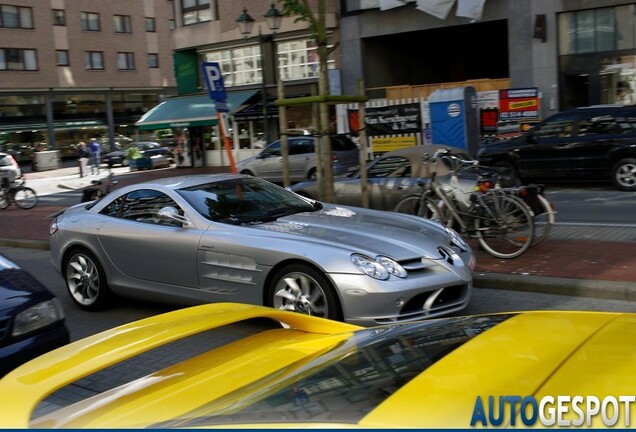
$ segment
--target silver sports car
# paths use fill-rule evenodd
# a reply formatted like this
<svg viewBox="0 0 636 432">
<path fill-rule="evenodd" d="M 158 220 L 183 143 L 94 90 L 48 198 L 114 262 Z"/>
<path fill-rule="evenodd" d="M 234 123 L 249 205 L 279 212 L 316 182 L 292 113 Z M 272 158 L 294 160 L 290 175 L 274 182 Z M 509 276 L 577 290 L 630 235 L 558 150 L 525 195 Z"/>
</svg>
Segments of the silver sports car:
<svg viewBox="0 0 636 432">
<path fill-rule="evenodd" d="M 474 258 L 471 248 L 453 231 L 431 221 L 409 215 L 318 203 L 258 178 L 235 174 L 220 174 L 169 178 L 123 187 L 96 201 L 75 205 L 57 217 L 51 227 L 51 261 L 65 280 L 71 297 L 78 306 L 87 310 L 96 310 L 105 307 L 114 295 L 184 305 L 221 301 L 259 304 L 364 325 L 409 321 L 448 314 L 464 309 L 470 299 Z"/>
</svg>

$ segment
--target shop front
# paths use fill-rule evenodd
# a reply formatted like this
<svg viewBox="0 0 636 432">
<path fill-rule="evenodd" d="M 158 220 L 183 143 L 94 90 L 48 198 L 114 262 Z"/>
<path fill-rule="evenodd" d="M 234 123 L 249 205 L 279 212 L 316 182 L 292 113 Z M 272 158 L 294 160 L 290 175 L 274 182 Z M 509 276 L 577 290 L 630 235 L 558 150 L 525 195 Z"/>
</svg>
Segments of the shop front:
<svg viewBox="0 0 636 432">
<path fill-rule="evenodd" d="M 223 146 L 219 131 L 215 102 L 206 94 L 170 98 L 156 106 L 135 123 L 141 133 L 164 131 L 168 129 L 172 131 L 172 145 L 175 155 L 176 167 L 225 166 L 230 165 Z M 257 91 L 244 91 L 240 92 L 229 93 L 227 102 L 230 110 L 230 124 L 233 124 L 232 114 L 246 105 L 248 100 L 255 95 Z M 234 146 L 235 159 L 239 150 L 238 146 Z M 237 142 L 236 137 L 230 136 L 231 141 Z M 159 140 L 158 136 L 154 139 Z"/>
</svg>

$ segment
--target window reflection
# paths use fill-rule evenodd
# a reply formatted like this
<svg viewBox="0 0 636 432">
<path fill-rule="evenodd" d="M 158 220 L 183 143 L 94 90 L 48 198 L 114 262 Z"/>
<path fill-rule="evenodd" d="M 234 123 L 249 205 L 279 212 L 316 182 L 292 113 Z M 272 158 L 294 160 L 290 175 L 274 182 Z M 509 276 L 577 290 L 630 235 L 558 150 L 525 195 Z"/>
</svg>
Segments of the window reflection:
<svg viewBox="0 0 636 432">
<path fill-rule="evenodd" d="M 215 424 L 273 422 L 357 422 L 391 395 L 430 366 L 471 339 L 513 316 L 514 314 L 449 318 L 413 324 L 390 326 L 359 331 L 348 341 L 317 357 L 291 365 L 271 376 L 208 404 L 179 420 L 168 422 L 160 427 L 188 427 Z"/>
</svg>

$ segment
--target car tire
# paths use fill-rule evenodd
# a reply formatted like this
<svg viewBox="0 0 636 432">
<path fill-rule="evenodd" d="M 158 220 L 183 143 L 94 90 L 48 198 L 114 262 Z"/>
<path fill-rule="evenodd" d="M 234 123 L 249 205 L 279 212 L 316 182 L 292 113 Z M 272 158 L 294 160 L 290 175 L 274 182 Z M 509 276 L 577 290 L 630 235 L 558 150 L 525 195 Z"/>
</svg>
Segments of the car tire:
<svg viewBox="0 0 636 432">
<path fill-rule="evenodd" d="M 618 189 L 626 191 L 636 191 L 636 158 L 625 158 L 614 164 L 611 171 L 611 178 L 613 183 Z"/>
<path fill-rule="evenodd" d="M 68 292 L 76 305 L 82 309 L 90 311 L 95 311 L 103 309 L 108 305 L 111 297 L 111 293 L 107 283 L 105 273 L 102 266 L 92 253 L 82 247 L 71 252 L 65 260 L 63 264 L 64 274 Z"/>
<path fill-rule="evenodd" d="M 310 169 L 307 175 L 307 179 L 312 181 L 316 181 L 317 179 L 317 172 L 316 168 L 311 168 L 313 169 Z"/>
<path fill-rule="evenodd" d="M 267 304 L 272 307 L 283 310 L 287 310 L 324 318 L 341 321 L 343 317 L 341 307 L 333 286 L 326 276 L 316 268 L 304 263 L 296 263 L 283 266 L 272 278 L 267 297 Z"/>
<path fill-rule="evenodd" d="M 243 170 L 239 173 L 245 175 L 254 176 L 254 175 L 251 171 L 247 170 Z"/>
<path fill-rule="evenodd" d="M 121 164 L 122 167 L 125 167 L 129 165 L 129 163 L 128 159 L 122 159 Z"/>
<path fill-rule="evenodd" d="M 499 161 L 495 163 L 494 162 L 493 167 L 498 169 L 500 173 L 500 181 L 502 187 L 509 187 L 521 185 L 520 177 L 517 170 L 515 166 L 512 162 L 506 161 Z"/>
</svg>

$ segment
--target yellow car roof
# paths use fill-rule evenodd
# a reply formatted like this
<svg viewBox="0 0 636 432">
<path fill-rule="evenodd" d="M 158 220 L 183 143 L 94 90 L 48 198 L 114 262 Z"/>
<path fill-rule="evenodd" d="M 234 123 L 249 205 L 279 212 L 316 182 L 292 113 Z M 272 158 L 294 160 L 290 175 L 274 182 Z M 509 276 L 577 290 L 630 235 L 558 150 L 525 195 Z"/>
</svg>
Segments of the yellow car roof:
<svg viewBox="0 0 636 432">
<path fill-rule="evenodd" d="M 290 375 L 297 371 L 320 373 L 318 360 L 355 340 L 357 334 L 377 332 L 376 339 L 382 340 L 385 329 L 400 327 L 404 351 L 395 350 L 397 356 L 408 357 L 408 330 L 416 325 L 386 326 L 374 330 L 264 307 L 226 303 L 200 306 L 172 312 L 122 326 L 55 350 L 15 370 L 0 381 L 0 427 L 76 427 L 209 426 L 205 419 L 218 413 L 234 413 L 259 402 L 263 394 L 270 396 L 285 389 Z M 599 397 L 634 393 L 636 374 L 632 371 L 636 354 L 636 317 L 630 314 L 590 312 L 521 312 L 508 315 L 482 332 L 457 335 L 463 341 L 449 353 L 425 366 L 423 371 L 397 388 L 387 389 L 388 397 L 368 412 L 349 421 L 330 415 L 328 407 L 308 421 L 272 415 L 260 417 L 258 427 L 328 427 L 469 427 L 474 415 L 476 399 L 512 395 L 526 396 L 591 395 Z M 261 332 L 201 354 L 80 402 L 33 419 L 32 414 L 39 402 L 57 389 L 111 365 L 172 341 L 219 326 L 257 317 L 270 318 L 284 323 L 285 327 Z M 342 402 L 347 396 L 364 397 L 364 392 L 350 391 L 365 384 L 351 376 L 349 384 L 336 399 L 320 401 L 325 405 Z M 464 317 L 442 320 L 441 333 L 447 325 L 462 328 Z M 501 425 L 520 424 L 519 412 L 512 417 L 506 409 Z M 455 342 L 451 336 L 436 340 L 435 350 Z M 283 404 L 290 401 L 270 397 L 266 402 Z M 349 399 L 352 407 L 365 405 L 356 399 Z M 314 396 L 298 391 L 298 395 L 309 400 Z M 326 380 L 316 386 L 338 386 Z M 204 419 L 200 423 L 187 421 L 198 417 Z M 423 361 L 420 356 L 413 356 L 413 361 Z M 387 377 L 398 369 L 386 371 Z M 309 404 L 297 408 L 309 410 Z M 403 357 L 399 366 L 407 363 Z"/>
</svg>

